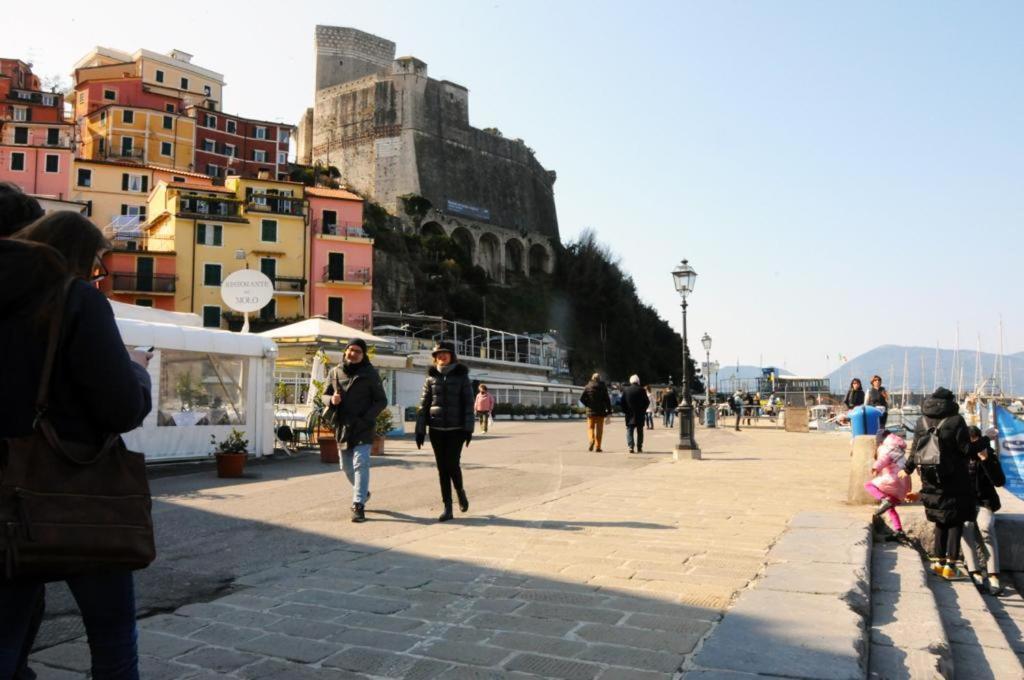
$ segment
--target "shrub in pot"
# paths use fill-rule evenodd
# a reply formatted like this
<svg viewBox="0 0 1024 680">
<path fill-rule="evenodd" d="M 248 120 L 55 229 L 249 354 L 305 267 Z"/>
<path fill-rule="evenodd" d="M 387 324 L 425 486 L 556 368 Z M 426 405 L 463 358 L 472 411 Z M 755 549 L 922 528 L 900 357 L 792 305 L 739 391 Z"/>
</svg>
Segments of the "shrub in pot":
<svg viewBox="0 0 1024 680">
<path fill-rule="evenodd" d="M 215 435 L 211 435 L 211 444 L 214 448 L 214 454 L 216 459 L 218 477 L 227 478 L 234 478 L 243 476 L 245 464 L 248 454 L 248 441 L 245 437 L 243 431 L 233 428 L 225 439 L 218 442 Z"/>
</svg>

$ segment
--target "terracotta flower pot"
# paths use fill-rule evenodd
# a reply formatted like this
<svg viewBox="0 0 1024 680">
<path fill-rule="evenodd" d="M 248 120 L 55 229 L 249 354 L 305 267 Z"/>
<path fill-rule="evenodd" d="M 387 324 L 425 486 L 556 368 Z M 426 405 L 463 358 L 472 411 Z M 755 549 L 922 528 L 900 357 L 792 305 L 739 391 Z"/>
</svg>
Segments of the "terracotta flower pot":
<svg viewBox="0 0 1024 680">
<path fill-rule="evenodd" d="M 237 478 L 243 476 L 247 453 L 229 453 L 219 452 L 216 454 L 217 474 L 218 478 Z"/>
<path fill-rule="evenodd" d="M 375 436 L 372 443 L 371 450 L 371 455 L 384 455 L 385 437 L 381 436 Z"/>
<path fill-rule="evenodd" d="M 322 435 L 318 438 L 318 442 L 320 449 L 320 459 L 323 464 L 336 464 L 340 462 L 338 444 L 335 437 L 332 435 Z"/>
</svg>

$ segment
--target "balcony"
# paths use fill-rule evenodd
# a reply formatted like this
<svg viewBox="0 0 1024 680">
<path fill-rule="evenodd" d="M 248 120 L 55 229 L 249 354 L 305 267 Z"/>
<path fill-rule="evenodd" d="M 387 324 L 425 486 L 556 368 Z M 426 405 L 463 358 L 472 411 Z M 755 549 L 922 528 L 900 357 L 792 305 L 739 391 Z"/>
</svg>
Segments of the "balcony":
<svg viewBox="0 0 1024 680">
<path fill-rule="evenodd" d="M 159 293 L 170 294 L 176 292 L 176 276 L 172 274 L 154 274 L 146 276 L 141 276 L 133 272 L 113 272 L 112 276 L 112 290 L 116 292 L 145 293 Z"/>
<path fill-rule="evenodd" d="M 349 268 L 344 271 L 339 271 L 328 266 L 323 267 L 322 282 L 345 282 L 363 284 L 369 284 L 372 278 L 372 274 L 370 268 Z"/>
<path fill-rule="evenodd" d="M 306 285 L 306 280 L 301 277 L 293 277 L 277 276 L 272 278 L 275 291 L 285 293 L 304 293 Z"/>
<path fill-rule="evenodd" d="M 267 213 L 301 217 L 305 215 L 305 208 L 303 199 L 294 197 L 282 197 L 271 195 L 254 194 L 247 197 L 246 208 L 248 212 Z"/>
<path fill-rule="evenodd" d="M 182 216 L 204 218 L 214 218 L 224 221 L 236 221 L 243 222 L 246 220 L 241 215 L 241 206 L 240 202 L 230 199 L 189 196 L 180 196 L 177 215 Z"/>
<path fill-rule="evenodd" d="M 360 223 L 356 222 L 339 222 L 335 223 L 325 222 L 320 219 L 313 219 L 311 222 L 312 233 L 317 234 L 340 236 L 347 238 L 369 238 L 368 234 Z"/>
<path fill-rule="evenodd" d="M 145 159 L 144 149 L 109 149 L 103 154 L 106 159 L 126 161 L 130 161 L 142 163 Z"/>
</svg>

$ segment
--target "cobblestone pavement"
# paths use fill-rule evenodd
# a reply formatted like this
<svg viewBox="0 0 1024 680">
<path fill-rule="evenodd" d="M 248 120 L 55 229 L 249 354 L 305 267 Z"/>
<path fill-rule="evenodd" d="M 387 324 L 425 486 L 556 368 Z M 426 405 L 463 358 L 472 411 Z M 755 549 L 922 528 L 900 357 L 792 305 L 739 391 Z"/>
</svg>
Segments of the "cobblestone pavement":
<svg viewBox="0 0 1024 680">
<path fill-rule="evenodd" d="M 237 592 L 212 602 L 192 604 L 139 621 L 143 678 L 513 678 L 537 676 L 569 679 L 670 678 L 677 674 L 735 597 L 762 570 L 765 554 L 796 512 L 814 509 L 843 511 L 849 443 L 842 435 L 699 429 L 704 460 L 673 462 L 669 454 L 675 433 L 660 429 L 648 433 L 647 450 L 658 462 L 641 467 L 627 466 L 624 453 L 591 454 L 622 461 L 623 473 L 596 478 L 474 515 L 472 509 L 450 523 L 418 525 L 402 533 L 336 542 L 330 549 L 239 578 Z M 41 650 L 32 657 L 42 678 L 81 678 L 88 669 L 88 651 L 82 639 Z M 523 437 L 520 446 L 546 447 L 554 434 L 579 430 L 579 423 L 547 423 L 548 433 Z M 388 498 L 373 496 L 374 518 L 404 519 L 403 514 L 386 510 Z M 505 430 L 514 433 L 519 423 L 504 423 Z"/>
</svg>

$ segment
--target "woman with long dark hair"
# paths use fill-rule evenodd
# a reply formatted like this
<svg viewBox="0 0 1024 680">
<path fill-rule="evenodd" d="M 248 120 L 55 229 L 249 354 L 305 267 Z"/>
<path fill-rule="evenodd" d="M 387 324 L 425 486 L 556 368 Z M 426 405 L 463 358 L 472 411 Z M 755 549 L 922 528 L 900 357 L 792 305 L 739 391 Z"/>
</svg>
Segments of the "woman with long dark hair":
<svg viewBox="0 0 1024 680">
<path fill-rule="evenodd" d="M 852 378 L 849 389 L 844 400 L 847 409 L 851 410 L 864 404 L 865 398 L 865 394 L 861 382 L 859 378 Z"/>
<path fill-rule="evenodd" d="M 474 401 L 472 384 L 467 367 L 456 361 L 455 346 L 449 342 L 439 342 L 433 350 L 434 364 L 429 370 L 424 384 L 416 427 L 416 446 L 421 449 L 426 437 L 428 426 L 430 441 L 434 454 L 440 481 L 443 511 L 438 520 L 443 522 L 453 519 L 452 504 L 452 486 L 456 491 L 461 512 L 468 512 L 469 502 L 463 484 L 461 465 L 461 453 L 463 445 L 469 447 L 474 429 Z"/>
<path fill-rule="evenodd" d="M 13 238 L 34 246 L 17 258 L 4 258 L 0 274 L 0 354 L 6 359 L 0 363 L 0 413 L 0 440 L 30 435 L 34 430 L 35 400 L 48 342 L 47 321 L 68 277 L 73 278 L 65 300 L 62 330 L 47 413 L 61 439 L 99 446 L 112 433 L 123 433 L 138 427 L 151 408 L 151 382 L 145 368 L 151 355 L 141 351 L 128 352 L 122 341 L 110 305 L 94 284 L 107 274 L 101 259 L 109 245 L 97 227 L 79 213 L 64 211 L 49 214 L 16 233 Z M 129 570 L 106 569 L 69 576 L 66 581 L 82 613 L 92 658 L 92 677 L 109 679 L 137 679 L 138 673 L 133 575 Z M 44 591 L 43 582 L 32 580 L 2 580 L 0 584 L 0 677 L 7 678 L 25 672 L 21 664 L 34 638 Z"/>
</svg>

